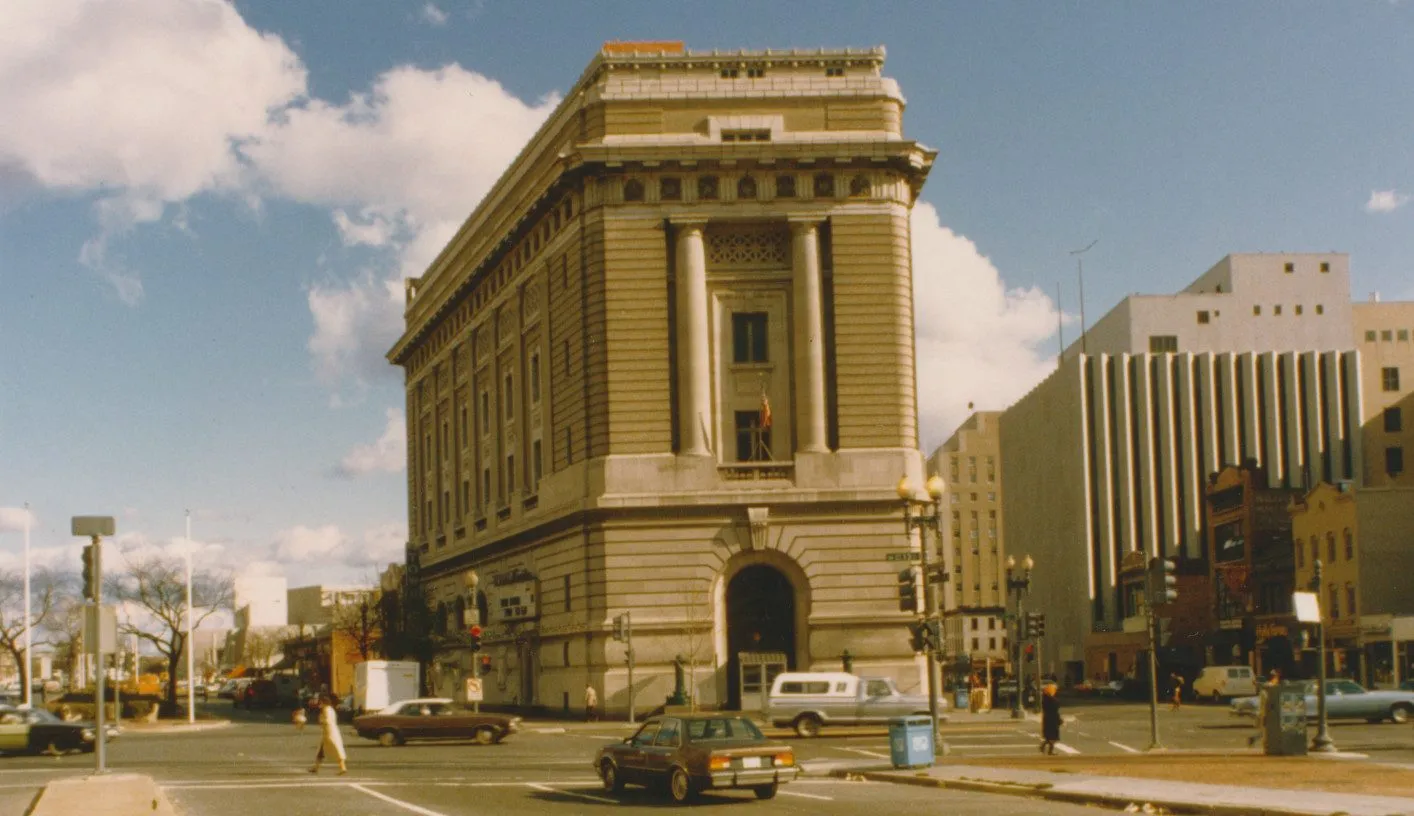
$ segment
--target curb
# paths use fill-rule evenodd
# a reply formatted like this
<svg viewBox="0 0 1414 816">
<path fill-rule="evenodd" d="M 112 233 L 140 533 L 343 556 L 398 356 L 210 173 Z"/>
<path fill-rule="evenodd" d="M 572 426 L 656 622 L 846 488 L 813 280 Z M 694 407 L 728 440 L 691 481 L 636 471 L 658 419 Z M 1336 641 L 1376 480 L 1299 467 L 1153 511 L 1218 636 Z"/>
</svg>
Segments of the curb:
<svg viewBox="0 0 1414 816">
<path fill-rule="evenodd" d="M 188 733 L 221 729 L 232 726 L 233 722 L 229 720 L 199 722 L 194 724 L 159 724 L 151 726 L 123 726 L 119 734 L 125 737 L 152 734 Z"/>
<path fill-rule="evenodd" d="M 991 782 L 978 780 L 942 779 L 925 775 L 903 777 L 899 772 L 853 771 L 842 769 L 832 771 L 827 775 L 837 778 L 861 777 L 870 781 L 993 794 L 1000 794 L 1076 804 L 1100 805 L 1122 811 L 1136 804 L 1148 804 L 1175 814 L 1197 814 L 1209 816 L 1311 816 L 1311 811 L 1266 807 L 1255 809 L 1249 806 L 1206 804 L 1177 800 L 1147 799 L 1141 803 L 1131 798 L 1099 793 L 1087 793 L 1055 790 L 1047 783 L 1038 784 Z"/>
</svg>

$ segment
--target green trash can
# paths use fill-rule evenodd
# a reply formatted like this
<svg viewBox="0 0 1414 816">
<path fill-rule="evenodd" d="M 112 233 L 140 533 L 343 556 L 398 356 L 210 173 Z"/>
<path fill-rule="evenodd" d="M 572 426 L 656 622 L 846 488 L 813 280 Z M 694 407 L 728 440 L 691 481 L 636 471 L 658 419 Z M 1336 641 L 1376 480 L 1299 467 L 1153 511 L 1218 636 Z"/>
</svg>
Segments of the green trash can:
<svg viewBox="0 0 1414 816">
<path fill-rule="evenodd" d="M 932 718 L 923 716 L 893 717 L 889 722 L 890 756 L 893 767 L 900 768 L 929 767 L 934 763 L 934 738 Z"/>
</svg>

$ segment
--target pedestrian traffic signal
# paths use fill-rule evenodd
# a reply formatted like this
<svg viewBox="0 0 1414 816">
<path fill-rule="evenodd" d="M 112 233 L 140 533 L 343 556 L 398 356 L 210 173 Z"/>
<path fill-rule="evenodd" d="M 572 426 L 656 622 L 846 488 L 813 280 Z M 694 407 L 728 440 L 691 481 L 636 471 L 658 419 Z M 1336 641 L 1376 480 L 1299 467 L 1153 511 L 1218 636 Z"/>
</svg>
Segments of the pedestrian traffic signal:
<svg viewBox="0 0 1414 816">
<path fill-rule="evenodd" d="M 473 653 L 481 651 L 482 646 L 481 640 L 482 636 L 482 628 L 478 625 L 472 625 L 468 631 L 470 644 L 470 648 Z"/>
<path fill-rule="evenodd" d="M 94 558 L 94 545 L 84 545 L 82 555 L 83 569 L 82 567 L 83 597 L 91 602 L 96 596 L 96 583 L 95 579 L 96 573 Z"/>
<path fill-rule="evenodd" d="M 1173 560 L 1160 557 L 1150 559 L 1147 572 L 1147 585 L 1146 590 L 1151 605 L 1156 607 L 1173 603 L 1177 598 L 1178 594 L 1176 588 L 1175 564 Z"/>
<path fill-rule="evenodd" d="M 898 596 L 899 610 L 903 612 L 918 612 L 917 581 L 918 570 L 913 567 L 908 567 L 898 573 Z"/>
<path fill-rule="evenodd" d="M 479 672 L 480 676 L 485 676 L 491 673 L 492 667 L 492 658 L 488 655 L 481 655 L 479 661 Z"/>
<path fill-rule="evenodd" d="M 1042 613 L 1032 613 L 1030 625 L 1032 639 L 1039 639 L 1045 636 L 1045 615 Z"/>
</svg>

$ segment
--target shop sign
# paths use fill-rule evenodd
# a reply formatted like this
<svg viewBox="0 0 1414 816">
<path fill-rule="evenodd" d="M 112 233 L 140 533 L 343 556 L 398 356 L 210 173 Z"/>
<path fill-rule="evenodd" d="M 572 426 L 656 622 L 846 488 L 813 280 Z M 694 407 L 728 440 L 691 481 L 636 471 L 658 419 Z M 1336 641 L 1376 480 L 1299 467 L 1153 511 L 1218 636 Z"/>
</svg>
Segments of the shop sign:
<svg viewBox="0 0 1414 816">
<path fill-rule="evenodd" d="M 1256 625 L 1255 630 L 1255 635 L 1258 640 L 1264 640 L 1279 637 L 1289 637 L 1289 629 L 1285 624 L 1269 623 L 1261 623 Z"/>
<path fill-rule="evenodd" d="M 487 593 L 490 623 L 506 623 L 538 618 L 538 581 L 534 574 L 522 567 L 510 571 L 493 575 L 491 580 L 492 586 Z"/>
</svg>

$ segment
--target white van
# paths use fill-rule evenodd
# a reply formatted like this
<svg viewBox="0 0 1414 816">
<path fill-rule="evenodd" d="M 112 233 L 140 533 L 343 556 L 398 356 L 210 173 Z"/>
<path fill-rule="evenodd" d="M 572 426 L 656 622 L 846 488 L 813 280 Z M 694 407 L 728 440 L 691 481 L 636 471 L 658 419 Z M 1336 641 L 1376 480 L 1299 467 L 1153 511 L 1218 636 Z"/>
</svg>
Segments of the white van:
<svg viewBox="0 0 1414 816">
<path fill-rule="evenodd" d="M 1257 690 L 1255 677 L 1251 667 L 1244 665 L 1210 666 L 1203 669 L 1192 685 L 1193 692 L 1199 699 L 1210 699 L 1216 703 L 1224 698 L 1257 695 Z"/>
<path fill-rule="evenodd" d="M 764 715 L 767 722 L 778 727 L 792 727 L 801 738 L 815 737 L 824 725 L 883 724 L 893 717 L 928 713 L 927 697 L 901 694 L 890 677 L 864 677 L 838 672 L 787 672 L 777 676 L 770 690 Z"/>
</svg>

